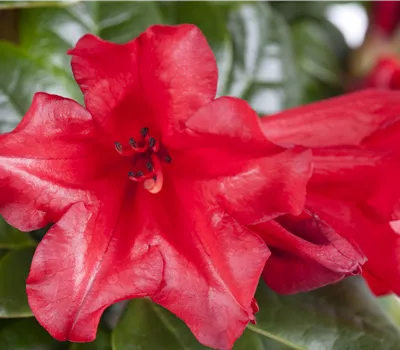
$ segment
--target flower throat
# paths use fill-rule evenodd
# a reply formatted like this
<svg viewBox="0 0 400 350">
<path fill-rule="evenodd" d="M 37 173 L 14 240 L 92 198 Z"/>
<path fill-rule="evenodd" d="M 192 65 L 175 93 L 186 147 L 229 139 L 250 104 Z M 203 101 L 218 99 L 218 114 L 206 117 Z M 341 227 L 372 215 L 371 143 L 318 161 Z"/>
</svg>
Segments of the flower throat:
<svg viewBox="0 0 400 350">
<path fill-rule="evenodd" d="M 162 189 L 163 183 L 163 177 L 161 160 L 169 164 L 172 160 L 165 148 L 153 137 L 149 136 L 149 129 L 146 127 L 141 129 L 141 140 L 137 141 L 132 138 L 130 138 L 128 146 L 124 146 L 119 142 L 115 142 L 115 147 L 118 153 L 124 156 L 132 157 L 132 163 L 134 167 L 143 165 L 143 169 L 135 171 L 130 171 L 128 174 L 129 179 L 135 182 L 142 182 L 145 189 L 152 193 L 157 193 Z"/>
</svg>

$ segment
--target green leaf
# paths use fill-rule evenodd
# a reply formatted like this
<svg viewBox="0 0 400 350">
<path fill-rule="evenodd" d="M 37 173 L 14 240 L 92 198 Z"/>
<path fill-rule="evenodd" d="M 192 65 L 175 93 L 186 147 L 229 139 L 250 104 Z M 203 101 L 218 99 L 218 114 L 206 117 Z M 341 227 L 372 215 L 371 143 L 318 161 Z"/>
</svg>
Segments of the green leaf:
<svg viewBox="0 0 400 350">
<path fill-rule="evenodd" d="M 20 29 L 20 38 L 21 46 L 34 57 L 48 64 L 54 65 L 68 73 L 71 80 L 70 59 L 66 54 L 67 50 L 74 47 L 79 38 L 88 33 L 96 34 L 106 40 L 122 43 L 132 39 L 143 31 L 150 25 L 156 23 L 162 23 L 161 15 L 155 3 L 151 2 L 120 2 L 95 1 L 91 2 L 83 2 L 63 8 L 30 9 L 21 12 Z"/>
<path fill-rule="evenodd" d="M 66 349 L 67 344 L 59 342 L 52 338 L 38 323 L 33 317 L 28 319 L 24 319 L 8 321 L 5 325 L 0 328 L 0 349 L 9 350 L 61 350 Z"/>
<path fill-rule="evenodd" d="M 208 349 L 197 342 L 197 341 L 183 322 L 167 310 L 157 305 L 150 300 L 146 299 L 135 299 L 130 302 L 119 323 L 113 332 L 112 337 L 113 350 L 152 350 L 156 349 L 171 350 L 188 349 L 193 350 Z"/>
<path fill-rule="evenodd" d="M 293 42 L 295 46 L 296 59 L 302 71 L 324 82 L 332 84 L 340 84 L 340 66 L 337 57 L 328 43 L 329 43 L 329 37 L 327 32 L 323 30 L 321 25 L 317 21 L 305 20 L 306 21 L 297 22 L 292 28 Z"/>
<path fill-rule="evenodd" d="M 29 107 L 33 96 L 35 92 L 41 91 L 58 94 L 68 97 L 76 89 L 75 85 L 68 85 L 63 76 L 46 67 L 25 53 L 19 48 L 7 42 L 0 42 L 0 133 L 7 132 L 14 128 L 25 113 Z"/>
<path fill-rule="evenodd" d="M 233 40 L 234 48 L 234 58 L 233 69 L 228 94 L 247 99 L 253 107 L 261 114 L 269 114 L 297 104 L 299 93 L 295 75 L 295 69 L 289 33 L 285 23 L 279 14 L 272 12 L 269 6 L 265 3 L 253 2 L 242 5 L 229 16 L 229 26 Z"/>
<path fill-rule="evenodd" d="M 399 331 L 381 310 L 376 299 L 370 292 L 361 278 L 349 278 L 340 283 L 319 289 L 315 291 L 291 296 L 282 296 L 273 292 L 262 283 L 259 288 L 257 295 L 260 311 L 257 315 L 257 324 L 248 326 L 248 329 L 265 338 L 271 338 L 287 346 L 292 349 L 307 350 L 311 348 L 329 350 L 376 350 L 395 350 L 400 348 L 400 335 Z"/>
<path fill-rule="evenodd" d="M 57 6 L 67 6 L 80 0 L 70 0 L 48 1 L 34 1 L 30 0 L 32 1 L 0 1 L 0 10 L 3 9 L 29 8 L 42 7 Z"/>
<path fill-rule="evenodd" d="M 101 328 L 99 328 L 97 332 L 96 338 L 95 341 L 88 343 L 74 343 L 70 345 L 68 350 L 112 350 L 111 341 L 111 334 Z"/>
<path fill-rule="evenodd" d="M 209 348 L 202 345 L 197 341 L 185 323 L 167 310 L 159 306 L 148 299 L 136 299 L 131 301 L 124 313 L 122 318 L 113 332 L 112 337 L 113 350 L 151 350 L 155 349 L 172 350 L 205 350 Z M 271 339 L 265 339 L 256 333 L 246 330 L 242 336 L 236 343 L 233 350 L 288 350 L 280 344 Z"/>
<path fill-rule="evenodd" d="M 35 242 L 30 238 L 29 234 L 20 231 L 14 228 L 9 225 L 0 217 L 0 249 L 14 249 L 23 247 L 28 246 L 35 246 Z"/>
<path fill-rule="evenodd" d="M 389 296 L 379 297 L 378 299 L 379 303 L 384 311 L 393 322 L 400 328 L 400 299 L 398 296 L 394 295 L 387 295 Z"/>
<path fill-rule="evenodd" d="M 267 114 L 298 104 L 300 94 L 297 89 L 291 44 L 289 40 L 289 31 L 279 14 L 272 13 L 268 5 L 259 3 L 237 3 L 229 5 L 210 2 L 169 2 L 165 3 L 147 2 L 117 2 L 85 2 L 63 8 L 55 8 L 37 9 L 22 11 L 21 16 L 20 36 L 21 46 L 37 59 L 66 71 L 69 66 L 69 59 L 65 54 L 68 48 L 73 47 L 78 39 L 87 32 L 96 34 L 107 40 L 121 43 L 130 40 L 146 29 L 150 24 L 163 23 L 175 24 L 182 23 L 193 23 L 200 27 L 207 38 L 216 56 L 219 72 L 218 95 L 230 95 L 246 98 L 260 113 Z"/>
<path fill-rule="evenodd" d="M 29 317 L 33 315 L 28 304 L 25 288 L 25 282 L 28 275 L 34 251 L 34 248 L 24 248 L 22 249 L 8 252 L 0 261 L 0 318 L 14 318 Z M 4 348 L 0 346 L 0 350 Z"/>
</svg>

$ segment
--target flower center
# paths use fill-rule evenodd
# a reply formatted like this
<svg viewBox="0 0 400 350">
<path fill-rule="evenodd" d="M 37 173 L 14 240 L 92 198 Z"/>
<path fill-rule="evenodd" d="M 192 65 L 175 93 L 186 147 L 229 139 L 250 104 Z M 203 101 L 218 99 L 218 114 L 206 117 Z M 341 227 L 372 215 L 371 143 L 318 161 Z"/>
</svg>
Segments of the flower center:
<svg viewBox="0 0 400 350">
<path fill-rule="evenodd" d="M 129 179 L 135 182 L 142 182 L 145 189 L 152 193 L 158 193 L 161 189 L 163 184 L 162 161 L 170 163 L 172 160 L 165 148 L 153 137 L 150 136 L 148 127 L 141 129 L 141 140 L 137 141 L 132 138 L 129 141 L 128 145 L 124 146 L 119 142 L 115 142 L 115 148 L 120 155 L 125 156 L 132 157 L 132 163 L 135 171 L 130 171 L 128 174 Z"/>
</svg>

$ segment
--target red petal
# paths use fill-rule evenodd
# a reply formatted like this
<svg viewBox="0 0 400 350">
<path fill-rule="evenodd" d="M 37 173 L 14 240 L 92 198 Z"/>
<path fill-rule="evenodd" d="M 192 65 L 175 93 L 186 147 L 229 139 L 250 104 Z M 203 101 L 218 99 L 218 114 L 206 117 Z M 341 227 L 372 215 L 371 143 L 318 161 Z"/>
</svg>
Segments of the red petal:
<svg viewBox="0 0 400 350">
<path fill-rule="evenodd" d="M 310 163 L 310 152 L 297 149 L 292 149 L 276 155 L 249 161 L 242 171 L 234 175 L 219 178 L 210 183 L 210 189 L 217 199 L 220 205 L 228 213 L 242 223 L 248 225 L 262 222 L 286 213 L 300 214 L 304 206 L 306 194 L 306 184 L 311 174 Z"/>
<path fill-rule="evenodd" d="M 86 107 L 104 127 L 111 132 L 116 131 L 119 137 L 129 139 L 126 129 L 131 122 L 136 130 L 140 121 L 147 127 L 161 128 L 165 136 L 176 133 L 182 128 L 182 123 L 202 106 L 214 99 L 217 85 L 217 68 L 215 58 L 205 38 L 197 27 L 187 24 L 176 26 L 152 26 L 135 40 L 124 45 L 119 45 L 103 41 L 92 35 L 84 36 L 70 52 L 73 56 L 72 66 L 75 77 L 85 94 Z M 108 111 L 114 109 L 115 116 L 111 118 Z"/>
<path fill-rule="evenodd" d="M 340 280 L 352 274 L 360 273 L 360 265 L 365 262 L 365 258 L 346 240 L 340 236 L 325 223 L 318 218 L 309 215 L 303 212 L 300 216 L 285 215 L 273 221 L 266 222 L 252 227 L 264 240 L 271 251 L 271 255 L 266 264 L 263 275 L 266 282 L 271 288 L 280 293 L 285 294 L 309 291 Z"/>
<path fill-rule="evenodd" d="M 180 169 L 176 169 L 175 173 L 185 177 L 191 177 L 198 178 L 207 177 L 211 179 L 208 184 L 208 191 L 218 199 L 219 203 L 229 214 L 244 224 L 250 224 L 266 220 L 284 213 L 300 213 L 303 207 L 305 199 L 305 186 L 311 174 L 310 161 L 311 153 L 300 148 L 284 149 L 269 142 L 261 132 L 258 117 L 245 101 L 233 98 L 225 97 L 216 100 L 204 107 L 187 121 L 187 144 L 198 148 L 178 150 L 173 155 L 174 162 L 179 163 Z"/>
<path fill-rule="evenodd" d="M 90 207 L 78 202 L 72 206 L 59 222 L 50 229 L 36 250 L 27 282 L 27 293 L 30 306 L 39 323 L 48 330 L 51 335 L 61 341 L 67 340 L 81 342 L 94 340 L 98 323 L 103 310 L 112 303 L 127 298 L 149 295 L 156 291 L 161 281 L 164 265 L 163 259 L 158 249 L 152 246 L 153 239 L 148 235 L 136 236 L 137 225 L 128 214 L 121 218 L 116 215 L 119 211 L 108 204 L 98 208 Z M 119 209 L 122 203 L 112 203 Z"/>
<path fill-rule="evenodd" d="M 362 140 L 386 125 L 400 119 L 400 92 L 372 90 L 366 90 L 295 108 L 283 112 L 269 117 L 262 118 L 262 122 L 265 133 L 270 140 L 276 143 L 285 145 L 292 144 L 315 148 L 342 145 L 359 145 Z"/>
<path fill-rule="evenodd" d="M 375 65 L 369 73 L 366 80 L 366 86 L 376 88 L 398 90 L 396 89 L 400 89 L 400 60 L 396 57 L 389 56 L 385 57 L 386 56 L 379 58 Z"/>
<path fill-rule="evenodd" d="M 137 186 L 135 193 L 122 186 L 112 189 L 116 199 L 109 198 L 100 207 L 75 204 L 68 212 L 49 232 L 38 247 L 27 283 L 29 300 L 32 310 L 39 321 L 52 335 L 61 340 L 88 341 L 93 339 L 100 316 L 105 307 L 118 300 L 147 295 L 183 319 L 202 343 L 214 348 L 229 349 L 243 331 L 249 321 L 254 321 L 253 298 L 258 281 L 269 252 L 265 245 L 259 238 L 221 211 L 212 199 L 204 196 L 202 184 L 183 180 L 175 185 L 166 176 L 163 190 L 156 196 Z M 121 192 L 127 195 L 124 203 L 117 200 Z M 104 195 L 111 192 L 105 186 Z"/>
<path fill-rule="evenodd" d="M 73 203 L 90 201 L 91 195 L 87 189 L 93 185 L 93 181 L 104 173 L 107 167 L 115 161 L 101 142 L 102 137 L 96 128 L 90 114 L 76 102 L 53 95 L 40 93 L 35 95 L 31 106 L 24 118 L 14 131 L 0 136 L 0 190 L 2 194 L 0 200 L 0 212 L 10 224 L 22 230 L 33 230 L 44 226 L 50 222 L 55 222 L 68 208 Z M 55 193 L 58 199 L 54 200 Z"/>
<path fill-rule="evenodd" d="M 309 200 L 309 204 L 318 215 L 346 239 L 358 245 L 368 260 L 363 267 L 367 274 L 374 277 L 375 281 L 382 280 L 381 289 L 387 289 L 388 286 L 395 293 L 400 294 L 400 235 L 395 232 L 388 223 L 379 223 L 375 222 L 366 216 L 356 207 L 350 203 L 337 200 L 333 200 L 318 196 L 312 195 Z"/>
<path fill-rule="evenodd" d="M 152 296 L 153 300 L 169 309 L 185 321 L 201 343 L 213 348 L 230 349 L 235 341 L 241 334 L 249 321 L 254 321 L 254 306 L 253 297 L 261 273 L 269 252 L 262 240 L 237 222 L 218 207 L 214 198 L 206 193 L 207 185 L 199 182 L 194 184 L 189 180 L 182 179 L 174 186 L 164 187 L 163 202 L 153 209 L 158 222 L 147 223 L 156 229 L 159 224 L 160 235 L 169 243 L 163 244 L 163 254 L 166 263 L 163 286 L 157 294 Z M 175 197 L 176 202 L 170 202 Z M 140 202 L 146 202 L 144 197 Z M 178 211 L 180 216 L 175 216 Z"/>
<path fill-rule="evenodd" d="M 314 172 L 308 186 L 308 191 L 312 193 L 316 193 L 341 200 L 354 201 L 354 205 L 365 210 L 366 216 L 372 216 L 379 217 L 385 221 L 391 220 L 395 215 L 396 204 L 399 200 L 400 196 L 400 186 L 397 185 L 398 174 L 400 171 L 400 162 L 396 161 L 387 155 L 386 153 L 347 147 L 339 147 L 341 148 L 318 149 L 313 149 L 313 156 Z"/>
</svg>

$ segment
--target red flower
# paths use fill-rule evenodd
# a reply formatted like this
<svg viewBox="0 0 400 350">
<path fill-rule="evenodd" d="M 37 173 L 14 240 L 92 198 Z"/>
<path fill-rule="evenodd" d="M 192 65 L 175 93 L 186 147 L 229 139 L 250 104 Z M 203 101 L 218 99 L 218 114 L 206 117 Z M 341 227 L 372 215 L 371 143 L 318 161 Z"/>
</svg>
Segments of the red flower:
<svg viewBox="0 0 400 350">
<path fill-rule="evenodd" d="M 372 2 L 372 6 L 371 7 L 372 11 L 371 16 L 371 31 L 376 35 L 380 35 L 385 37 L 389 37 L 395 32 L 396 28 L 399 24 L 400 20 L 400 3 L 397 1 L 387 1 L 377 0 Z"/>
<path fill-rule="evenodd" d="M 191 25 L 154 26 L 131 42 L 121 45 L 103 41 L 92 35 L 84 36 L 71 52 L 73 73 L 84 94 L 86 110 L 74 101 L 42 93 L 35 95 L 32 106 L 14 132 L 0 136 L 0 212 L 9 223 L 23 230 L 31 230 L 55 223 L 38 246 L 27 282 L 27 291 L 30 305 L 39 322 L 58 340 L 89 341 L 94 339 L 100 316 L 107 306 L 122 299 L 147 296 L 170 310 L 186 322 L 201 343 L 216 348 L 230 348 L 249 322 L 254 320 L 255 305 L 252 297 L 269 252 L 262 240 L 248 229 L 248 225 L 288 212 L 298 214 L 304 205 L 306 183 L 310 175 L 310 152 L 303 149 L 278 147 L 266 140 L 255 112 L 243 100 L 226 97 L 216 99 L 217 69 L 213 54 L 199 30 Z"/>
<path fill-rule="evenodd" d="M 297 108 L 266 118 L 262 119 L 265 133 L 273 142 L 284 145 L 292 144 L 312 148 L 314 171 L 308 186 L 306 206 L 307 210 L 316 213 L 327 229 L 345 238 L 361 251 L 368 259 L 363 269 L 363 274 L 376 294 L 394 292 L 400 295 L 400 236 L 391 229 L 397 224 L 391 221 L 399 219 L 400 209 L 400 92 L 378 91 L 371 90 L 347 95 Z M 299 218 L 287 216 L 280 220 L 286 221 L 284 227 L 291 232 L 302 230 L 307 237 L 318 239 L 314 232 L 298 225 Z M 268 283 L 268 273 L 275 268 L 276 260 L 272 249 L 272 255 L 266 264 L 265 276 Z M 350 255 L 347 245 L 342 251 L 345 256 Z M 283 291 L 290 291 L 289 286 Z"/>
<path fill-rule="evenodd" d="M 368 75 L 365 82 L 365 86 L 371 88 L 378 88 L 395 90 L 400 89 L 400 60 L 396 57 L 390 56 L 380 58 L 372 70 Z"/>
</svg>

